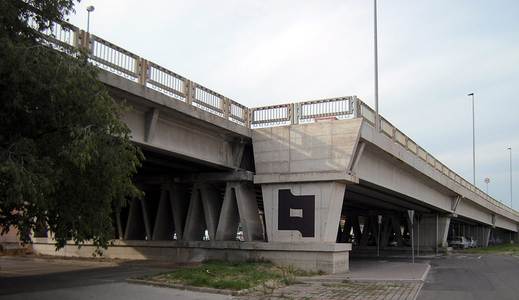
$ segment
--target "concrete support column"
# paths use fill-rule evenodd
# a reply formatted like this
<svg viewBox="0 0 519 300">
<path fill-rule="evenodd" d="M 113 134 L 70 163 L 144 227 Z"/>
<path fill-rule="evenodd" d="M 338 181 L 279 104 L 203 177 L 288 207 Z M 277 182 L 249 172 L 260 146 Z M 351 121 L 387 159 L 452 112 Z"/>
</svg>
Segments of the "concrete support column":
<svg viewBox="0 0 519 300">
<path fill-rule="evenodd" d="M 450 221 L 450 217 L 446 216 L 436 215 L 420 215 L 419 223 L 415 218 L 414 226 L 414 236 L 416 245 L 420 246 L 421 250 L 429 251 L 431 250 L 435 250 L 436 246 L 441 247 L 447 247 L 447 238 L 449 230 Z M 419 235 L 417 234 L 419 229 Z"/>
<path fill-rule="evenodd" d="M 290 183 L 262 184 L 263 198 L 264 203 L 267 235 L 269 241 L 294 242 L 326 242 L 335 243 L 336 240 L 346 185 L 343 183 L 331 182 Z"/>
<path fill-rule="evenodd" d="M 188 194 L 185 186 L 179 184 L 169 183 L 164 183 L 161 187 L 160 199 L 159 200 L 154 224 L 149 225 L 153 225 L 151 237 L 152 240 L 172 240 L 176 238 L 178 240 L 182 239 L 189 202 Z M 128 220 L 135 220 L 134 206 L 137 204 L 131 204 L 129 216 Z"/>
<path fill-rule="evenodd" d="M 259 212 L 254 185 L 241 182 L 228 182 L 226 188 L 216 236 L 216 240 L 235 240 L 238 227 L 241 223 L 243 234 L 244 241 L 254 241 L 263 240 L 263 230 L 261 221 L 259 216 Z"/>
<path fill-rule="evenodd" d="M 189 204 L 189 196 L 187 188 L 185 186 L 177 184 L 169 185 L 169 192 L 171 208 L 173 213 L 173 217 L 175 232 L 177 240 L 183 240 L 183 233 L 185 226 Z"/>
<path fill-rule="evenodd" d="M 222 200 L 220 196 L 220 191 L 212 185 L 208 184 L 204 184 L 199 186 L 200 194 L 204 213 L 205 221 L 207 227 L 209 239 L 214 241 L 216 233 L 222 205 Z"/>
<path fill-rule="evenodd" d="M 173 213 L 170 200 L 169 190 L 162 188 L 154 226 L 152 238 L 154 240 L 173 240 L 173 236 L 175 228 L 173 218 Z"/>
<path fill-rule="evenodd" d="M 476 231 L 478 232 L 477 233 L 474 237 L 478 244 L 478 246 L 485 247 L 487 247 L 489 243 L 491 231 L 491 227 L 489 226 L 483 226 L 478 228 L 480 229 Z"/>
<path fill-rule="evenodd" d="M 240 224 L 242 225 L 245 241 L 252 241 L 263 240 L 263 229 L 259 214 L 258 204 L 257 203 L 255 190 L 252 184 L 241 183 L 232 184 L 235 192 L 240 219 Z"/>
<path fill-rule="evenodd" d="M 235 192 L 231 184 L 227 183 L 218 226 L 215 239 L 218 240 L 223 241 L 227 240 L 231 241 L 236 239 L 237 231 L 239 225 L 240 219 L 236 197 Z"/>
<path fill-rule="evenodd" d="M 186 222 L 182 238 L 183 240 L 192 241 L 197 241 L 202 239 L 206 226 L 200 190 L 195 186 L 192 191 L 188 209 L 186 218 Z"/>
<path fill-rule="evenodd" d="M 519 232 L 513 232 L 512 235 L 512 240 L 514 243 L 518 243 L 519 239 Z"/>
<path fill-rule="evenodd" d="M 150 230 L 148 222 L 148 217 L 144 205 L 144 199 L 133 199 L 130 204 L 129 212 L 127 222 L 124 238 L 126 240 L 143 240 L 151 238 Z"/>
</svg>

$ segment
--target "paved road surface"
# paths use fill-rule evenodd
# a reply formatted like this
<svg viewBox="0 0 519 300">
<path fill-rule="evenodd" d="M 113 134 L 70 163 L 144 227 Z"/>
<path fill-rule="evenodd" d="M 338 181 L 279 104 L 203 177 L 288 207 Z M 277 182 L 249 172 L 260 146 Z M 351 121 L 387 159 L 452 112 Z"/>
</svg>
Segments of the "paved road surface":
<svg viewBox="0 0 519 300">
<path fill-rule="evenodd" d="M 188 291 L 131 284 L 125 282 L 126 278 L 148 274 L 160 273 L 169 270 L 172 266 L 162 265 L 145 265 L 141 263 L 118 264 L 71 260 L 72 261 L 38 259 L 22 257 L 0 257 L 0 299 L 22 300 L 91 299 L 129 300 L 134 299 L 157 300 L 162 299 L 179 299 L 196 300 L 209 299 L 214 300 L 231 299 L 227 296 Z"/>
<path fill-rule="evenodd" d="M 46 260 L 30 258 L 0 257 L 0 300 L 7 299 L 53 299 L 108 299 L 112 300 L 125 299 L 144 299 L 148 300 L 165 299 L 231 299 L 226 296 L 131 284 L 126 283 L 125 278 L 168 271 L 173 267 L 162 264 L 138 263 L 126 263 L 118 264 L 87 261 Z M 519 258 L 511 256 L 487 255 L 470 255 L 456 254 L 451 256 L 438 258 L 429 260 L 432 268 L 418 297 L 419 300 L 446 299 L 519 299 Z M 308 285 L 305 297 L 309 297 L 311 293 L 317 293 L 316 298 L 337 296 L 344 299 L 346 295 L 352 296 L 356 293 L 362 293 L 359 285 L 312 283 Z M 402 284 L 385 286 L 367 286 L 367 290 L 371 290 L 373 295 L 361 295 L 367 300 L 371 296 L 380 296 L 377 291 L 383 289 L 386 296 L 397 290 L 410 291 L 422 285 Z M 296 285 L 280 291 L 282 298 L 290 294 L 291 288 L 298 292 L 292 296 L 298 298 L 304 289 L 301 285 Z"/>
<path fill-rule="evenodd" d="M 432 267 L 419 295 L 418 300 L 429 300 L 454 299 L 458 300 L 487 299 L 512 299 L 516 300 L 519 299 L 519 257 L 503 255 L 473 255 L 456 254 L 449 256 L 430 260 L 430 263 Z"/>
</svg>

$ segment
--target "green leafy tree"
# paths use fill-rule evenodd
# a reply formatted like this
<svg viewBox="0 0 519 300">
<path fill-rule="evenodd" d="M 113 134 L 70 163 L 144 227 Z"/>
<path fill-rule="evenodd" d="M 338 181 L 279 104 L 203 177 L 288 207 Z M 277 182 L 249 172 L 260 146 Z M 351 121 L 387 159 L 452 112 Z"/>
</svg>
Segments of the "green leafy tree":
<svg viewBox="0 0 519 300">
<path fill-rule="evenodd" d="M 43 42 L 37 31 L 47 30 L 54 22 L 61 22 L 73 11 L 74 0 L 2 0 L 0 4 L 0 226 L 5 234 L 11 225 L 18 229 L 20 238 L 23 242 L 30 242 L 31 232 L 43 224 L 55 235 L 57 248 L 63 247 L 69 238 L 80 244 L 90 239 L 97 247 L 106 247 L 114 235 L 112 215 L 131 197 L 140 197 L 141 193 L 131 180 L 142 160 L 142 153 L 130 141 L 129 130 L 119 117 L 123 108 L 110 97 L 105 87 L 97 79 L 97 69 L 90 64 L 83 53 L 74 54 L 57 51 Z M 35 20 L 36 31 L 28 25 L 28 19 Z"/>
</svg>

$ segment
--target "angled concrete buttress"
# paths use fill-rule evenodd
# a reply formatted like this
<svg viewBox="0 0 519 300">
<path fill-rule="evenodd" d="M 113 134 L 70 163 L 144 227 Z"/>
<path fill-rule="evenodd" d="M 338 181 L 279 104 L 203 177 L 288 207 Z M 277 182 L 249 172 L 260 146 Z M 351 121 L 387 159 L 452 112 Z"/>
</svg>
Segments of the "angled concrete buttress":
<svg viewBox="0 0 519 300">
<path fill-rule="evenodd" d="M 253 185 L 245 182 L 228 182 L 226 186 L 223 204 L 216 234 L 216 240 L 235 240 L 236 238 L 238 227 L 241 223 L 243 231 L 243 237 L 245 241 L 258 241 L 263 240 L 262 228 L 261 221 L 258 214 L 258 206 Z"/>
<path fill-rule="evenodd" d="M 184 240 L 199 240 L 203 237 L 206 226 L 206 222 L 204 214 L 204 209 L 202 203 L 200 190 L 195 186 L 192 191 L 186 218 L 185 226 L 182 238 Z"/>
</svg>

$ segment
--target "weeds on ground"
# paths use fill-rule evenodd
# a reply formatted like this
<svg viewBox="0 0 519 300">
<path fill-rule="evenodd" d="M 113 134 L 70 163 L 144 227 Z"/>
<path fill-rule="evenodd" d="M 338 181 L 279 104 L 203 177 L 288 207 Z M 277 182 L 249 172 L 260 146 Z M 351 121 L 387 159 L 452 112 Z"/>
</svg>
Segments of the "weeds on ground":
<svg viewBox="0 0 519 300">
<path fill-rule="evenodd" d="M 275 266 L 271 263 L 267 262 L 243 262 L 237 263 L 218 261 L 207 261 L 198 266 L 182 268 L 174 271 L 157 275 L 146 279 L 162 282 L 220 289 L 239 290 L 248 289 L 262 285 L 265 291 L 271 291 L 275 288 L 276 282 L 280 282 L 285 285 L 294 284 L 296 276 L 309 276 L 318 274 L 316 273 L 302 271 L 290 266 Z"/>
<path fill-rule="evenodd" d="M 497 245 L 481 248 L 477 248 L 465 249 L 464 251 L 465 253 L 484 254 L 504 254 L 519 255 L 519 244 L 500 244 L 502 245 Z"/>
</svg>

